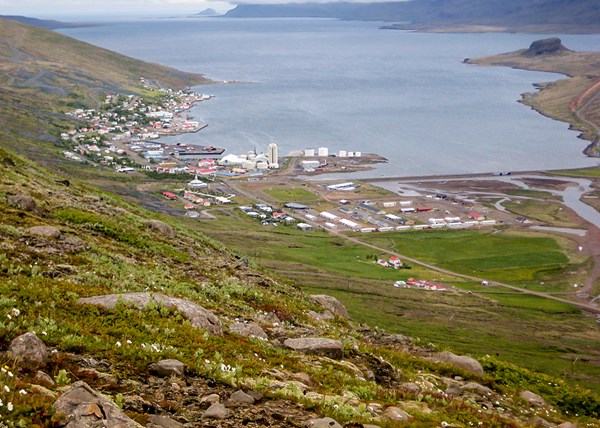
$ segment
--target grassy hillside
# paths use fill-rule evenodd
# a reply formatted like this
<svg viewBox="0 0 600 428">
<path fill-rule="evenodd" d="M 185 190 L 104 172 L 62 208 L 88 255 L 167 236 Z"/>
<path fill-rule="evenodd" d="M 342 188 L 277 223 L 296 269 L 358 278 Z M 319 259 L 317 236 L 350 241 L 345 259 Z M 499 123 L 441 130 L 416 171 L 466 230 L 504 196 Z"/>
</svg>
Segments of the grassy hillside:
<svg viewBox="0 0 600 428">
<path fill-rule="evenodd" d="M 0 132 L 3 136 L 3 143 L 22 153 L 50 162 L 53 153 L 52 144 L 57 142 L 55 133 L 71 121 L 62 113 L 82 107 L 97 107 L 101 94 L 118 92 L 142 94 L 146 96 L 153 96 L 152 92 L 145 90 L 140 84 L 140 76 L 158 87 L 180 88 L 210 82 L 201 75 L 186 73 L 164 66 L 140 61 L 63 36 L 57 33 L 6 19 L 0 19 Z M 32 145 L 27 142 L 32 136 L 38 143 Z M 23 137 L 22 141 L 15 141 L 14 136 Z M 41 140 L 48 144 L 39 144 Z"/>
<path fill-rule="evenodd" d="M 11 61 L 3 61 L 2 106 L 5 115 L 0 140 L 0 425 L 12 427 L 70 426 L 303 427 L 312 419 L 328 416 L 355 428 L 370 423 L 382 427 L 466 426 L 517 427 L 571 421 L 589 426 L 600 426 L 600 397 L 576 384 L 514 366 L 492 355 L 457 359 L 443 352 L 446 346 L 390 334 L 346 318 L 343 308 L 311 299 L 279 274 L 264 269 L 247 256 L 199 232 L 196 222 L 150 212 L 109 192 L 98 190 L 78 176 L 60 174 L 64 160 L 52 158 L 53 134 L 65 119 L 59 109 L 71 103 L 97 103 L 95 95 L 109 89 L 134 90 L 137 73 L 145 69 L 144 77 L 182 83 L 194 81 L 194 76 L 173 77 L 172 71 L 126 59 L 120 68 L 120 56 L 87 48 L 54 34 L 10 23 L 3 27 L 6 53 L 13 53 Z M 11 150 L 23 146 L 22 152 L 36 159 L 42 156 L 54 167 L 49 170 Z M 117 186 L 131 186 L 100 170 L 99 179 Z M 556 247 L 547 252 L 555 266 L 567 263 Z M 578 314 L 559 305 L 548 305 L 545 310 L 566 316 Z M 589 337 L 573 335 L 572 349 L 587 347 Z M 98 55 L 106 60 L 108 69 L 96 74 Z M 318 339 L 316 349 L 301 349 L 307 338 Z M 119 294 L 107 307 L 95 304 L 113 294 Z M 44 88 L 39 97 L 32 96 L 36 84 Z M 59 54 L 44 52 L 28 38 Z M 315 242 L 304 241 L 306 255 Z M 334 426 L 330 420 L 319 420 L 320 426 Z M 357 268 L 358 278 L 371 267 Z M 572 374 L 577 376 L 579 367 L 572 363 Z M 75 97 L 73 86 L 86 96 Z M 470 304 L 477 305 L 477 297 L 468 297 Z M 291 246 L 286 256 L 297 257 Z M 18 350 L 26 339 L 34 342 Z"/>
</svg>

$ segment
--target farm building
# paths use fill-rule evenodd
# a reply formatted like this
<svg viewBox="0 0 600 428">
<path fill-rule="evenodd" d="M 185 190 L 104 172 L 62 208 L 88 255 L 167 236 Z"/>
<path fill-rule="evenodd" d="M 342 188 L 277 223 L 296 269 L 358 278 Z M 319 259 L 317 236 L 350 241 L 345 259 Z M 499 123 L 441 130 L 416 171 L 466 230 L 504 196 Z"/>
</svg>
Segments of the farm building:
<svg viewBox="0 0 600 428">
<path fill-rule="evenodd" d="M 338 217 L 337 215 L 324 211 L 320 213 L 320 216 L 330 221 L 334 221 L 339 218 Z"/>
<path fill-rule="evenodd" d="M 342 225 L 347 227 L 353 230 L 358 230 L 360 225 L 350 220 L 345 219 L 341 219 L 339 223 Z"/>
<path fill-rule="evenodd" d="M 341 183 L 337 184 L 329 185 L 325 188 L 329 191 L 341 191 L 339 190 L 346 191 L 356 190 L 356 185 L 352 182 L 344 182 L 346 183 Z"/>
</svg>

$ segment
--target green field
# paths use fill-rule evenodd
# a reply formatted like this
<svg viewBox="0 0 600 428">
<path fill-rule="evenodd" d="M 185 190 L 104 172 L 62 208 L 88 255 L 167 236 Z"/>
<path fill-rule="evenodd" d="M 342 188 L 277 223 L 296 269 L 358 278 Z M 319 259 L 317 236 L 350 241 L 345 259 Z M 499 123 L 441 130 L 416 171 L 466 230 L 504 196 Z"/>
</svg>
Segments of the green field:
<svg viewBox="0 0 600 428">
<path fill-rule="evenodd" d="M 596 167 L 594 168 L 582 169 L 566 170 L 552 171 L 552 174 L 557 175 L 562 175 L 579 177 L 600 178 L 600 168 Z"/>
<path fill-rule="evenodd" d="M 555 202 L 535 200 L 522 200 L 518 201 L 501 203 L 510 212 L 543 222 L 549 225 L 559 227 L 576 227 L 579 225 L 571 220 L 561 204 L 559 202 Z"/>
<path fill-rule="evenodd" d="M 569 259 L 557 240 L 547 237 L 532 237 L 505 232 L 497 233 L 490 231 L 423 231 L 398 234 L 376 234 L 360 237 L 367 242 L 391 249 L 405 255 L 460 273 L 514 284 L 527 285 L 546 278 L 548 274 L 559 273 L 569 266 Z"/>
<path fill-rule="evenodd" d="M 280 187 L 272 188 L 264 190 L 264 193 L 279 201 L 283 203 L 290 202 L 306 202 L 317 201 L 319 200 L 319 196 L 312 192 L 301 187 L 289 187 Z"/>
</svg>

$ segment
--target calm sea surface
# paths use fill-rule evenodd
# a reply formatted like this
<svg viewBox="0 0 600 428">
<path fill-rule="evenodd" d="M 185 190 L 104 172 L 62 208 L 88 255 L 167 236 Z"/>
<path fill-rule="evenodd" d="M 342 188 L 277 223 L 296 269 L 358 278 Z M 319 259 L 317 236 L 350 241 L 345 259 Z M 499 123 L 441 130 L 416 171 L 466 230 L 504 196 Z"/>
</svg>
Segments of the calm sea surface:
<svg viewBox="0 0 600 428">
<path fill-rule="evenodd" d="M 215 95 L 214 99 L 200 104 L 192 111 L 196 118 L 210 125 L 200 133 L 167 139 L 188 143 L 226 147 L 228 153 L 242 153 L 250 150 L 265 151 L 269 143 L 278 143 L 281 154 L 312 147 L 328 147 L 331 153 L 340 150 L 380 153 L 390 160 L 366 176 L 399 176 L 548 169 L 598 165 L 598 160 L 586 158 L 581 152 L 586 146 L 567 125 L 544 117 L 517 102 L 521 93 L 534 90 L 532 83 L 560 79 L 560 75 L 462 64 L 464 58 L 506 52 L 526 47 L 534 40 L 549 36 L 514 34 L 426 34 L 378 29 L 377 23 L 313 19 L 228 19 L 194 18 L 118 22 L 96 27 L 62 30 L 64 34 L 141 59 L 203 74 L 216 81 L 242 81 L 251 83 L 200 87 L 198 91 Z M 577 50 L 598 50 L 600 35 L 558 35 L 567 47 Z"/>
</svg>

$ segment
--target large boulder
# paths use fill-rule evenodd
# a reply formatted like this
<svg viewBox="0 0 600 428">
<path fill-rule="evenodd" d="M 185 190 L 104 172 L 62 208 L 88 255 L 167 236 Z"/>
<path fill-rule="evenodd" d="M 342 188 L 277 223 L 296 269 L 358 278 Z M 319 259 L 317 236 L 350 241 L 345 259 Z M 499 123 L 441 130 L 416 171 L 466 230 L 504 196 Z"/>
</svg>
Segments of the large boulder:
<svg viewBox="0 0 600 428">
<path fill-rule="evenodd" d="M 193 326 L 205 329 L 211 334 L 220 336 L 223 335 L 223 329 L 219 318 L 212 312 L 194 303 L 187 300 L 171 297 L 161 294 L 156 294 L 145 292 L 133 293 L 103 295 L 86 298 L 80 298 L 77 303 L 95 305 L 110 309 L 114 308 L 119 302 L 130 304 L 140 309 L 142 309 L 152 303 L 157 305 L 161 305 L 167 308 L 179 311 L 184 317 L 188 319 Z"/>
<path fill-rule="evenodd" d="M 142 426 L 128 417 L 112 402 L 102 395 L 92 389 L 89 385 L 82 381 L 78 381 L 70 386 L 68 390 L 61 395 L 54 405 L 54 409 L 57 417 L 60 421 L 60 425 L 69 428 L 94 428 L 98 427 L 127 428 L 142 428 Z"/>
<path fill-rule="evenodd" d="M 434 361 L 444 363 L 458 368 L 463 370 L 480 376 L 484 376 L 484 371 L 480 363 L 475 359 L 471 357 L 466 356 L 462 356 L 456 355 L 450 352 L 441 352 L 433 355 L 431 358 Z"/>
<path fill-rule="evenodd" d="M 14 359 L 17 365 L 32 370 L 36 370 L 46 365 L 48 358 L 48 349 L 42 340 L 38 338 L 36 334 L 31 332 L 29 332 L 15 338 L 10 344 L 8 351 L 9 358 Z"/>
<path fill-rule="evenodd" d="M 323 307 L 328 310 L 335 315 L 339 316 L 343 318 L 348 319 L 349 315 L 347 310 L 343 304 L 336 298 L 332 296 L 326 295 L 311 295 L 310 298 L 312 300 Z"/>
<path fill-rule="evenodd" d="M 298 338 L 294 339 L 286 339 L 284 342 L 284 346 L 290 349 L 309 354 L 316 354 L 339 359 L 343 357 L 343 345 L 341 341 L 327 338 Z"/>
</svg>

